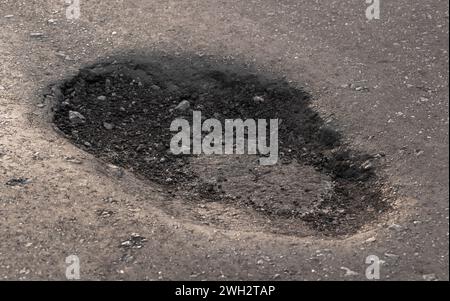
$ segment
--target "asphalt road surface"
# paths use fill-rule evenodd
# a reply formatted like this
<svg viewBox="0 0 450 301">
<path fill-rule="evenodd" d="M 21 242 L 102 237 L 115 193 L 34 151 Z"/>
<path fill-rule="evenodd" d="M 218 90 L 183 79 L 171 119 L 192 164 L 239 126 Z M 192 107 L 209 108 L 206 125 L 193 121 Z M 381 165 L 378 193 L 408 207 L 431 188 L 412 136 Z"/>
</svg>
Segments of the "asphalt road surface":
<svg viewBox="0 0 450 301">
<path fill-rule="evenodd" d="M 76 255 L 80 264 L 80 279 L 88 280 L 366 280 L 367 257 L 380 259 L 380 280 L 448 280 L 449 241 L 448 90 L 448 0 L 381 0 L 379 19 L 367 20 L 366 13 L 367 4 L 362 0 L 316 1 L 283 0 L 247 1 L 230 0 L 224 1 L 80 0 L 80 16 L 60 0 L 21 1 L 0 0 L 0 280 L 66 280 L 67 256 Z M 80 68 L 110 57 L 141 55 L 150 57 L 156 53 L 176 57 L 196 56 L 206 57 L 219 63 L 230 62 L 264 73 L 274 74 L 306 89 L 313 97 L 311 105 L 324 120 L 332 120 L 343 134 L 347 143 L 354 149 L 380 156 L 378 173 L 386 180 L 391 210 L 353 235 L 331 237 L 317 234 L 279 235 L 250 221 L 231 224 L 235 209 L 220 207 L 199 208 L 191 218 L 171 213 L 184 209 L 182 201 L 166 209 L 167 195 L 158 187 L 135 177 L 131 171 L 108 165 L 73 145 L 55 130 L 50 117 L 52 103 L 42 96 L 50 84 L 75 75 Z M 221 218 L 221 227 L 202 220 L 202 215 Z"/>
</svg>

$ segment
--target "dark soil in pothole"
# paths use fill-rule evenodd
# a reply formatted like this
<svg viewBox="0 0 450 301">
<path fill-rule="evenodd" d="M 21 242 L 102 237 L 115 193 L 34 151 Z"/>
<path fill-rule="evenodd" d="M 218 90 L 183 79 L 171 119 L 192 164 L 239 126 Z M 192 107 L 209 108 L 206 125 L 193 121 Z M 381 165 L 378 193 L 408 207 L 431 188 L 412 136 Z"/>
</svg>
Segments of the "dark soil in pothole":
<svg viewBox="0 0 450 301">
<path fill-rule="evenodd" d="M 103 63 L 81 70 L 79 74 L 53 90 L 58 100 L 55 108 L 54 123 L 72 142 L 103 160 L 125 168 L 165 187 L 172 195 L 182 197 L 186 203 L 205 202 L 220 202 L 239 208 L 251 208 L 254 212 L 276 219 L 288 219 L 305 223 L 311 228 L 324 234 L 344 234 L 353 233 L 365 224 L 377 218 L 388 206 L 380 193 L 380 183 L 374 169 L 374 157 L 350 150 L 341 141 L 341 137 L 333 125 L 327 124 L 309 106 L 309 95 L 300 89 L 291 86 L 282 80 L 271 80 L 255 75 L 221 70 L 202 65 L 186 63 L 127 62 Z M 279 137 L 280 147 L 280 162 L 274 166 L 259 166 L 256 156 L 209 156 L 171 155 L 170 142 L 174 133 L 169 131 L 172 120 L 179 117 L 192 121 L 192 110 L 201 111 L 204 118 L 229 119 L 280 119 Z M 183 99 L 189 101 L 190 109 L 183 111 L 174 110 Z"/>
</svg>

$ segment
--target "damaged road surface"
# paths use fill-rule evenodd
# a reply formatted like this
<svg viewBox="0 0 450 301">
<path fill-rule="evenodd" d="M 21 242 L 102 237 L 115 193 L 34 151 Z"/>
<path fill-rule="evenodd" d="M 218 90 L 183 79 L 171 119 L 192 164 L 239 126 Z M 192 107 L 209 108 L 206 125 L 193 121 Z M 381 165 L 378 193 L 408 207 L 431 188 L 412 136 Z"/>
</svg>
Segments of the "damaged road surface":
<svg viewBox="0 0 450 301">
<path fill-rule="evenodd" d="M 355 151 L 346 146 L 335 125 L 325 123 L 309 105 L 310 94 L 279 79 L 271 79 L 267 76 L 245 73 L 236 68 L 223 68 L 179 59 L 148 59 L 102 62 L 80 70 L 79 74 L 54 88 L 57 101 L 54 108 L 54 122 L 60 131 L 73 143 L 104 161 L 121 167 L 134 173 L 143 179 L 159 185 L 167 192 L 168 203 L 175 199 L 182 200 L 186 210 L 177 212 L 195 222 L 198 203 L 202 209 L 215 202 L 241 211 L 270 222 L 269 231 L 290 234 L 310 233 L 330 235 L 350 234 L 376 219 L 388 209 L 389 205 L 382 192 L 382 182 L 375 172 L 372 156 Z M 260 166 L 258 155 L 174 155 L 169 148 L 173 134 L 170 130 L 171 123 L 178 118 L 192 119 L 194 111 L 201 112 L 202 120 L 214 118 L 223 122 L 230 119 L 279 120 L 279 160 L 274 166 Z M 220 226 L 227 227 L 227 221 L 221 220 Z M 213 218 L 209 218 L 209 223 L 214 224 Z"/>
<path fill-rule="evenodd" d="M 0 280 L 88 280 L 201 281 L 277 281 L 370 280 L 379 272 L 380 280 L 449 280 L 449 178 L 448 1 L 295 1 L 71 1 L 22 1 L 4 0 L 0 2 L 0 242 Z M 171 142 L 186 129 L 169 129 L 176 120 L 183 120 L 193 135 L 194 123 L 206 128 L 210 119 L 222 126 L 221 138 L 226 136 L 226 120 L 266 121 L 266 151 L 258 145 L 258 152 L 208 155 L 204 148 L 213 130 L 195 131 L 185 153 L 173 152 Z M 247 129 L 235 136 L 250 144 L 255 134 Z M 381 2 L 379 18 L 368 19 L 366 13 Z M 278 144 L 271 144 L 269 131 L 277 125 Z M 79 262 L 79 272 L 68 275 L 66 270 Z M 200 136 L 202 152 L 194 148 Z M 236 146 L 224 139 L 223 148 Z M 276 163 L 263 166 L 262 158 Z M 372 266 L 373 275 L 365 273 Z"/>
</svg>

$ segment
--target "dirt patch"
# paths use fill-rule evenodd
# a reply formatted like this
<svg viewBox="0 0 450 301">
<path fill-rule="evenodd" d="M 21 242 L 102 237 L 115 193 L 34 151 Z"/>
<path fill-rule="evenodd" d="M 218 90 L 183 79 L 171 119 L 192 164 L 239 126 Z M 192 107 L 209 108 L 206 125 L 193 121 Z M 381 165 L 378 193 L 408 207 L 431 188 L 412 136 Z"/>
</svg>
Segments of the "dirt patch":
<svg viewBox="0 0 450 301">
<path fill-rule="evenodd" d="M 270 221 L 276 232 L 289 232 L 297 224 L 305 225 L 314 232 L 333 235 L 353 233 L 365 224 L 372 221 L 389 207 L 382 197 L 380 181 L 374 170 L 374 157 L 354 151 L 343 145 L 341 136 L 333 125 L 326 124 L 309 105 L 310 96 L 301 89 L 292 86 L 280 79 L 270 80 L 264 77 L 237 71 L 221 70 L 187 61 L 182 63 L 169 61 L 165 62 L 136 61 L 101 63 L 81 70 L 79 74 L 52 90 L 58 101 L 54 113 L 54 123 L 73 143 L 107 162 L 123 167 L 146 179 L 163 186 L 170 198 L 183 200 L 188 212 L 198 204 L 219 203 Z M 223 122 L 227 119 L 279 119 L 279 162 L 273 166 L 260 166 L 256 155 L 235 155 L 231 156 L 209 155 L 173 155 L 170 150 L 170 142 L 174 134 L 169 129 L 173 120 L 181 117 L 192 121 L 192 110 L 201 111 L 203 119 L 214 118 Z M 196 221 L 196 214 L 192 214 L 191 218 Z M 286 228 L 286 220 L 290 226 Z"/>
</svg>

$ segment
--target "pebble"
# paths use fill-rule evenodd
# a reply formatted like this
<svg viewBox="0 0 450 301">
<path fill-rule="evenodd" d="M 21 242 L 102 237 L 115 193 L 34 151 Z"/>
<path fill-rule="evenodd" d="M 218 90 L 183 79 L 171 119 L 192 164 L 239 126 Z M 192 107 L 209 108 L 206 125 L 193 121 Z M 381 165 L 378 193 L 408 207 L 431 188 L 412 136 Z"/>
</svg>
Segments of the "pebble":
<svg viewBox="0 0 450 301">
<path fill-rule="evenodd" d="M 14 17 L 14 15 L 6 15 L 3 17 L 8 19 Z"/>
<path fill-rule="evenodd" d="M 363 91 L 367 91 L 366 92 L 370 90 L 368 89 L 370 88 L 356 84 L 350 84 L 350 88 L 354 90 L 359 92 Z"/>
<path fill-rule="evenodd" d="M 376 238 L 374 237 L 370 237 L 372 238 L 369 238 L 364 242 L 371 243 L 376 241 Z"/>
<path fill-rule="evenodd" d="M 75 158 L 71 157 L 65 157 L 65 160 L 68 162 L 75 164 L 81 164 L 83 163 Z"/>
<path fill-rule="evenodd" d="M 418 157 L 424 154 L 424 151 L 422 150 L 416 150 L 414 151 L 416 156 Z"/>
<path fill-rule="evenodd" d="M 106 96 L 102 95 L 100 96 L 98 96 L 97 99 L 101 101 L 105 101 L 107 99 Z"/>
<path fill-rule="evenodd" d="M 393 258 L 396 259 L 400 257 L 400 256 L 395 254 L 389 253 L 385 253 L 384 255 L 389 258 Z"/>
<path fill-rule="evenodd" d="M 136 233 L 132 233 L 130 238 L 129 239 L 122 242 L 121 243 L 119 246 L 119 247 L 126 248 L 141 249 L 147 240 L 146 238 Z"/>
<path fill-rule="evenodd" d="M 263 97 L 259 96 L 255 96 L 254 98 L 253 96 L 253 101 L 257 103 L 261 103 L 265 101 L 265 99 Z"/>
<path fill-rule="evenodd" d="M 110 79 L 106 79 L 105 82 L 105 89 L 108 93 L 110 91 L 111 85 L 111 81 Z"/>
<path fill-rule="evenodd" d="M 29 34 L 31 35 L 29 36 L 34 37 L 41 37 L 45 34 L 38 32 L 33 32 Z"/>
<path fill-rule="evenodd" d="M 124 172 L 123 168 L 117 166 L 112 164 L 108 164 L 110 165 L 107 165 L 108 169 L 109 172 L 114 176 L 118 178 L 122 178 L 124 176 L 125 172 Z"/>
<path fill-rule="evenodd" d="M 397 224 L 393 224 L 387 227 L 389 228 L 387 229 L 392 230 L 399 231 L 403 230 L 403 227 Z"/>
<path fill-rule="evenodd" d="M 64 52 L 58 51 L 60 52 L 56 52 L 56 56 L 64 58 L 66 57 L 66 54 Z"/>
<path fill-rule="evenodd" d="M 103 125 L 105 129 L 109 130 L 113 130 L 114 128 L 114 124 L 106 122 L 104 122 Z"/>
<path fill-rule="evenodd" d="M 71 123 L 75 125 L 80 124 L 86 123 L 85 122 L 86 120 L 84 116 L 80 113 L 76 111 L 69 111 L 69 119 Z"/>
<path fill-rule="evenodd" d="M 368 170 L 372 168 L 373 166 L 373 164 L 369 161 L 364 162 L 361 166 L 362 169 L 364 170 Z"/>
<path fill-rule="evenodd" d="M 190 107 L 190 102 L 186 100 L 184 100 L 174 109 L 180 111 L 185 111 L 189 109 Z"/>
</svg>

